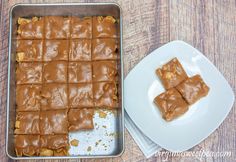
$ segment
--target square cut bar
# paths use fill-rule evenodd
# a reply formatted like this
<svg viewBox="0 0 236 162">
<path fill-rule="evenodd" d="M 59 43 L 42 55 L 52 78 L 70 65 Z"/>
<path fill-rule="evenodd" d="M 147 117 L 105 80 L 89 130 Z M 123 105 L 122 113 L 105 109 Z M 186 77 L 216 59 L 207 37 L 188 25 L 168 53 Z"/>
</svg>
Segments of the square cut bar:
<svg viewBox="0 0 236 162">
<path fill-rule="evenodd" d="M 95 107 L 104 108 L 117 108 L 118 106 L 118 98 L 117 87 L 117 83 L 113 82 L 112 83 L 106 82 L 98 82 L 100 83 L 95 83 L 93 84 L 94 96 L 94 101 Z"/>
<path fill-rule="evenodd" d="M 43 41 L 41 40 L 17 40 L 17 44 L 16 53 L 17 51 L 16 59 L 18 62 L 25 61 L 42 61 L 43 49 Z"/>
<path fill-rule="evenodd" d="M 188 78 L 188 77 L 181 64 L 180 63 L 177 58 L 175 58 L 169 61 L 169 62 L 162 66 L 162 68 L 158 68 L 156 71 L 157 76 L 158 75 L 162 82 L 165 88 L 165 89 L 169 89 L 175 87 L 183 81 Z"/>
<path fill-rule="evenodd" d="M 19 84 L 33 84 L 38 83 L 38 84 L 42 83 L 42 64 L 40 63 L 20 63 L 17 65 L 16 74 L 16 83 Z"/>
<path fill-rule="evenodd" d="M 18 18 L 18 27 L 17 34 L 18 34 L 17 38 L 20 39 L 41 39 L 43 38 L 44 24 L 44 18 L 33 17 L 32 19 L 20 18 Z"/>
<path fill-rule="evenodd" d="M 70 62 L 68 68 L 68 82 L 71 83 L 81 83 L 92 82 L 92 63 L 88 62 Z"/>
<path fill-rule="evenodd" d="M 70 36 L 70 19 L 69 17 L 55 16 L 46 16 L 45 19 L 45 38 L 48 39 L 68 39 Z"/>
<path fill-rule="evenodd" d="M 86 38 L 91 39 L 92 37 L 92 17 L 82 17 L 84 18 L 76 17 L 72 17 L 71 20 L 71 37 L 72 39 L 77 38 Z"/>
<path fill-rule="evenodd" d="M 113 59 L 113 60 L 118 58 L 119 50 L 118 40 L 117 39 L 109 38 L 102 38 L 98 39 L 93 39 L 92 42 L 92 60 L 108 60 Z"/>
<path fill-rule="evenodd" d="M 52 83 L 48 84 L 44 84 L 42 88 L 42 92 L 41 97 L 42 95 L 41 104 L 41 110 L 50 110 L 63 109 L 67 109 L 68 107 L 68 103 L 67 99 L 68 99 L 67 85 L 65 84 L 57 84 Z"/>
<path fill-rule="evenodd" d="M 67 114 L 67 110 L 55 110 L 53 111 L 41 111 L 40 114 L 40 133 L 41 135 L 58 134 L 67 134 L 68 132 L 68 123 Z"/>
<path fill-rule="evenodd" d="M 96 61 L 98 62 L 93 62 L 93 81 L 117 81 L 118 79 L 117 62 L 115 61 Z"/>
<path fill-rule="evenodd" d="M 99 16 L 95 16 L 97 17 L 93 17 L 93 38 L 116 38 L 118 35 L 117 25 L 118 23 L 116 19 L 115 21 L 115 18 L 111 16 L 105 16 L 107 17 Z"/>
<path fill-rule="evenodd" d="M 43 61 L 66 61 L 68 60 L 69 46 L 69 40 L 45 40 L 44 46 Z"/>
<path fill-rule="evenodd" d="M 88 84 L 69 84 L 69 106 L 70 108 L 87 107 L 92 107 L 94 106 L 93 99 L 93 91 L 92 84 L 86 83 Z"/>
<path fill-rule="evenodd" d="M 39 112 L 17 112 L 15 125 L 15 129 L 14 133 L 17 134 L 40 134 L 39 127 Z"/>
<path fill-rule="evenodd" d="M 91 40 L 89 39 L 73 39 L 70 41 L 69 54 L 69 60 L 72 61 L 91 61 Z"/>
<path fill-rule="evenodd" d="M 69 131 L 74 131 L 85 130 L 89 130 L 94 128 L 93 121 L 94 110 L 92 109 L 82 108 L 84 109 L 70 109 L 68 114 L 69 126 Z"/>
<path fill-rule="evenodd" d="M 67 62 L 63 61 L 52 61 L 54 62 L 50 62 L 44 63 L 43 72 L 43 82 L 46 83 L 66 83 L 67 81 Z"/>
<path fill-rule="evenodd" d="M 167 90 L 166 92 L 162 93 L 156 97 L 155 96 L 154 102 L 158 107 L 161 112 L 163 119 L 167 120 L 165 121 L 170 121 L 180 116 L 186 112 L 187 112 L 188 108 L 188 104 L 187 103 L 182 97 L 180 93 L 174 88 Z"/>
<path fill-rule="evenodd" d="M 64 156 L 68 155 L 68 149 L 69 145 L 68 140 L 68 135 L 43 135 L 41 136 L 40 137 L 40 145 L 41 143 L 40 151 L 39 155 L 42 156 Z"/>
<path fill-rule="evenodd" d="M 197 101 L 201 98 L 207 95 L 209 91 L 209 87 L 207 86 L 203 80 L 200 75 L 196 75 L 187 79 L 176 87 L 177 89 L 188 103 L 191 104 L 195 103 Z"/>
<path fill-rule="evenodd" d="M 40 109 L 41 91 L 41 85 L 17 85 L 16 92 L 16 99 L 17 111 L 39 111 Z"/>
<path fill-rule="evenodd" d="M 37 156 L 39 155 L 40 141 L 40 136 L 38 135 L 15 135 L 14 137 L 15 151 L 17 156 Z"/>
</svg>

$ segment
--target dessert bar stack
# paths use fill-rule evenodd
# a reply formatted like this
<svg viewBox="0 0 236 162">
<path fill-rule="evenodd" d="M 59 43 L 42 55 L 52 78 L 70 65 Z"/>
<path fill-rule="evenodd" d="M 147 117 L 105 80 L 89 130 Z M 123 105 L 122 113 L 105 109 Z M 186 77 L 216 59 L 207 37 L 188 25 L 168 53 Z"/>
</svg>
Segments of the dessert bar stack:
<svg viewBox="0 0 236 162">
<path fill-rule="evenodd" d="M 69 131 L 79 131 L 93 129 L 93 116 L 95 108 L 107 108 L 111 109 L 119 107 L 118 82 L 118 75 L 119 46 L 117 26 L 118 22 L 111 16 L 77 17 L 49 16 L 44 17 L 22 18 L 18 18 L 16 58 L 17 63 L 16 72 L 16 107 L 15 138 L 15 149 L 17 156 L 66 156 L 69 147 L 68 136 Z"/>
<path fill-rule="evenodd" d="M 191 77 L 188 77 L 182 66 L 179 61 L 175 58 L 174 58 L 160 68 L 156 69 L 156 73 L 159 77 L 166 90 L 166 91 L 155 97 L 154 102 L 157 105 L 161 112 L 162 116 L 166 121 L 170 121 L 180 116 L 186 112 L 188 111 L 189 105 L 193 104 L 201 98 L 207 95 L 209 91 L 209 87 L 207 86 L 199 74 L 195 75 Z"/>
</svg>

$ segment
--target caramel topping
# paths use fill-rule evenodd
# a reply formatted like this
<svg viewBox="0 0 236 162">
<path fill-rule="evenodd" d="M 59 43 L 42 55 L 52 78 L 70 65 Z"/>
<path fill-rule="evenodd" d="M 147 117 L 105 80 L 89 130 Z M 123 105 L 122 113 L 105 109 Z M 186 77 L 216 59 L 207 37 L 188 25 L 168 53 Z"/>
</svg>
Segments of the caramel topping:
<svg viewBox="0 0 236 162">
<path fill-rule="evenodd" d="M 42 83 L 42 64 L 38 63 L 19 63 L 17 67 L 16 74 L 16 76 L 17 84 L 34 83 Z"/>
<path fill-rule="evenodd" d="M 64 134 L 68 133 L 68 126 L 67 115 L 67 111 L 65 110 L 57 110 L 55 111 L 42 111 L 40 115 L 40 130 L 41 134 Z"/>
<path fill-rule="evenodd" d="M 94 110 L 93 109 L 89 109 L 83 108 L 85 109 L 72 109 L 70 110 L 68 115 L 69 123 L 69 130 L 72 131 L 85 130 L 92 129 L 94 128 L 93 121 Z"/>
<path fill-rule="evenodd" d="M 16 134 L 39 134 L 39 113 L 37 112 L 18 112 L 16 116 L 15 128 L 16 128 L 14 132 Z"/>
<path fill-rule="evenodd" d="M 105 107 L 110 108 L 116 108 L 118 105 L 117 99 L 114 99 L 114 96 L 117 96 L 117 92 L 116 85 L 115 83 L 107 83 L 101 82 L 103 83 L 94 83 L 93 88 L 94 86 L 94 98 L 95 106 L 97 107 L 101 107 L 101 108 Z"/>
<path fill-rule="evenodd" d="M 93 105 L 93 97 L 92 84 L 70 84 L 69 87 L 69 103 L 70 107 L 76 108 L 79 107 L 92 107 Z"/>
<path fill-rule="evenodd" d="M 49 16 L 45 17 L 45 30 L 46 38 L 49 39 L 62 39 L 69 38 L 70 34 L 70 18 L 58 16 Z"/>
<path fill-rule="evenodd" d="M 163 67 L 156 70 L 156 74 L 158 75 L 162 82 L 165 88 L 165 89 L 169 89 L 175 87 L 180 83 L 186 79 L 187 79 L 187 75 L 179 61 L 178 62 L 177 58 L 174 58 L 164 65 L 163 66 Z"/>
<path fill-rule="evenodd" d="M 93 71 L 94 77 L 93 75 L 94 81 L 116 81 L 118 80 L 117 69 L 117 63 L 114 61 L 101 61 L 99 62 L 94 62 L 93 65 Z"/>
<path fill-rule="evenodd" d="M 161 112 L 163 117 L 166 121 L 170 121 L 180 116 L 185 113 L 188 109 L 188 105 L 177 90 L 174 88 L 172 88 L 161 94 L 154 99 L 154 103 L 157 105 Z"/>
<path fill-rule="evenodd" d="M 117 24 L 115 23 L 115 19 L 111 16 L 104 17 L 100 16 L 96 16 L 98 17 L 93 17 L 93 36 L 96 38 L 108 38 L 108 37 L 112 38 L 116 38 L 118 33 L 117 28 Z"/>
<path fill-rule="evenodd" d="M 190 78 L 189 78 L 182 83 L 176 87 L 177 89 L 182 95 L 189 104 L 192 104 L 199 100 L 201 98 L 207 95 L 209 91 L 209 87 L 205 84 L 200 75 L 196 75 Z"/>
<path fill-rule="evenodd" d="M 71 142 L 70 140 L 70 144 L 73 146 L 78 146 L 79 145 L 79 141 L 75 139 L 74 138 Z"/>
</svg>

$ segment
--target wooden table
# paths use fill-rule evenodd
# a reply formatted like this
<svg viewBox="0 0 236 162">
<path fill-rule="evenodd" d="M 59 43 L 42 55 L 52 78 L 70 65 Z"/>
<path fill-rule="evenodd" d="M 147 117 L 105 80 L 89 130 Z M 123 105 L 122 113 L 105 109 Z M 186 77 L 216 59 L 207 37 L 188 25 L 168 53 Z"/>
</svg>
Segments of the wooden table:
<svg viewBox="0 0 236 162">
<path fill-rule="evenodd" d="M 189 43 L 198 49 L 207 56 L 223 74 L 233 88 L 234 92 L 236 91 L 236 1 L 234 0 L 169 0 L 126 0 L 122 1 L 118 1 L 123 10 L 124 30 L 123 34 L 124 38 L 124 63 L 125 75 L 144 57 L 155 49 L 172 40 L 183 40 Z M 80 160 L 84 161 L 165 161 L 163 160 L 172 161 L 236 161 L 236 104 L 233 108 L 228 116 L 218 129 L 206 139 L 198 145 L 191 149 L 191 151 L 197 151 L 201 150 L 218 152 L 225 151 L 231 151 L 231 157 L 194 157 L 168 156 L 160 156 L 156 155 L 146 160 L 143 155 L 127 131 L 125 133 L 126 138 L 125 151 L 121 157 L 110 159 L 96 159 Z M 9 7 L 15 3 L 24 2 L 32 3 L 37 2 L 53 2 L 49 0 L 21 0 L 17 1 L 9 0 L 3 4 L 0 0 L 0 6 L 2 5 L 1 15 L 2 19 L 0 27 L 1 32 L 0 35 L 1 40 L 0 45 L 1 52 L 0 59 L 0 91 L 1 95 L 0 104 L 0 161 L 12 161 L 6 157 L 5 150 L 5 131 L 6 99 L 7 65 L 8 56 L 7 54 L 8 48 L 8 13 Z M 61 0 L 57 0 L 57 2 L 65 2 Z M 67 161 L 65 160 L 57 160 L 60 161 Z"/>
</svg>

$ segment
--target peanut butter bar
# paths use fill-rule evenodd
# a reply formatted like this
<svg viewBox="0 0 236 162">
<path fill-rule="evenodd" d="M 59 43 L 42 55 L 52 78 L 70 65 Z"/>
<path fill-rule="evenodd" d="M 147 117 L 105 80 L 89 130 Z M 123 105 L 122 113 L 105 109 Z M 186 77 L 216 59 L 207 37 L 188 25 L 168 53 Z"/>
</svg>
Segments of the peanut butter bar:
<svg viewBox="0 0 236 162">
<path fill-rule="evenodd" d="M 40 109 L 41 91 L 41 85 L 17 85 L 16 92 L 16 99 L 17 111 L 39 111 Z"/>
<path fill-rule="evenodd" d="M 158 68 L 156 71 L 157 76 L 158 75 L 162 82 L 165 88 L 165 89 L 169 89 L 175 87 L 179 84 L 186 79 L 187 79 L 187 75 L 179 61 L 178 62 L 177 58 L 175 58 L 169 61 L 169 62 L 162 66 L 162 68 Z"/>
<path fill-rule="evenodd" d="M 40 133 L 39 128 L 39 112 L 18 112 L 16 116 L 15 129 L 14 133 L 17 134 L 38 134 Z"/>
<path fill-rule="evenodd" d="M 71 20 L 72 28 L 71 26 L 72 31 L 71 34 L 71 38 L 86 38 L 91 39 L 92 37 L 92 17 L 86 17 L 82 18 L 78 17 L 72 17 Z"/>
<path fill-rule="evenodd" d="M 63 109 L 67 109 L 68 107 L 68 103 L 67 99 L 68 99 L 67 89 L 67 85 L 65 84 L 44 84 L 42 88 L 42 92 L 41 97 L 42 97 L 41 102 L 41 109 L 44 110 L 50 110 Z"/>
<path fill-rule="evenodd" d="M 90 107 L 94 106 L 93 99 L 93 95 L 92 84 L 86 83 L 88 84 L 69 84 L 69 104 L 70 108 L 86 107 Z"/>
<path fill-rule="evenodd" d="M 92 63 L 88 62 L 70 62 L 68 68 L 68 82 L 71 83 L 81 83 L 92 82 Z"/>
<path fill-rule="evenodd" d="M 44 83 L 66 83 L 67 81 L 67 62 L 61 61 L 54 61 L 52 62 L 44 63 L 43 72 L 43 79 Z"/>
<path fill-rule="evenodd" d="M 84 108 L 82 109 L 70 109 L 68 114 L 69 126 L 69 131 L 73 131 L 86 130 L 92 129 L 94 128 L 93 121 L 94 110 L 92 109 L 88 109 Z"/>
<path fill-rule="evenodd" d="M 68 145 L 69 147 L 68 139 L 68 135 L 42 135 L 40 138 L 40 145 L 41 143 L 40 151 L 39 155 L 42 156 L 64 156 L 68 155 Z"/>
<path fill-rule="evenodd" d="M 18 36 L 16 37 L 19 39 L 41 39 L 43 38 L 44 22 L 44 18 L 33 17 L 32 19 L 22 18 L 18 18 L 18 26 L 19 24 L 17 31 Z"/>
<path fill-rule="evenodd" d="M 68 123 L 67 114 L 67 110 L 55 110 L 53 111 L 41 111 L 40 114 L 40 131 L 41 135 L 58 134 L 67 134 L 68 132 Z"/>
<path fill-rule="evenodd" d="M 93 65 L 93 81 L 116 81 L 118 80 L 117 65 L 116 61 L 101 61 L 97 62 L 94 62 Z"/>
<path fill-rule="evenodd" d="M 72 61 L 91 61 L 91 40 L 87 39 L 79 39 L 77 40 L 72 40 L 70 41 L 69 56 L 69 60 Z"/>
<path fill-rule="evenodd" d="M 118 105 L 118 99 L 117 86 L 115 82 L 113 83 L 103 82 L 99 82 L 101 83 L 95 83 L 93 84 L 94 96 L 94 102 L 96 107 L 104 108 L 116 108 Z"/>
<path fill-rule="evenodd" d="M 116 38 L 118 34 L 117 27 L 117 21 L 114 17 L 110 16 L 102 17 L 104 16 L 96 16 L 98 17 L 93 17 L 93 37 L 96 38 Z"/>
<path fill-rule="evenodd" d="M 113 60 L 118 58 L 119 50 L 118 44 L 118 40 L 117 39 L 105 38 L 101 38 L 99 39 L 93 39 L 92 42 L 92 60 L 108 60 L 113 59 Z"/>
<path fill-rule="evenodd" d="M 14 141 L 15 145 L 15 151 L 17 156 L 38 156 L 39 152 L 40 144 L 39 139 L 40 141 L 40 136 L 38 135 L 15 135 Z"/>
<path fill-rule="evenodd" d="M 65 39 L 70 37 L 70 18 L 66 17 L 58 16 L 46 16 L 45 19 L 45 37 L 48 39 Z"/>
<path fill-rule="evenodd" d="M 17 51 L 16 59 L 18 62 L 27 61 L 42 61 L 43 49 L 43 41 L 41 40 L 17 40 L 17 44 L 16 53 Z"/>
<path fill-rule="evenodd" d="M 195 103 L 197 101 L 201 98 L 207 95 L 209 91 L 209 87 L 207 86 L 203 80 L 200 75 L 196 75 L 194 76 L 189 78 L 180 84 L 176 87 L 177 89 L 188 103 L 191 104 Z"/>
<path fill-rule="evenodd" d="M 20 63 L 17 65 L 16 74 L 16 83 L 19 84 L 25 84 L 42 83 L 42 64 L 40 63 Z"/>
<path fill-rule="evenodd" d="M 180 116 L 186 112 L 187 112 L 188 108 L 188 104 L 186 102 L 182 97 L 180 93 L 174 88 L 167 90 L 166 92 L 162 93 L 156 97 L 155 96 L 154 102 L 158 107 L 162 114 L 163 119 L 167 120 L 165 121 L 170 121 Z"/>
<path fill-rule="evenodd" d="M 45 40 L 44 51 L 43 57 L 43 61 L 66 61 L 68 60 L 69 46 L 69 41 L 67 40 Z"/>
</svg>

